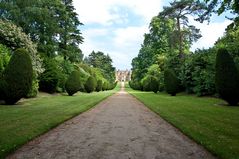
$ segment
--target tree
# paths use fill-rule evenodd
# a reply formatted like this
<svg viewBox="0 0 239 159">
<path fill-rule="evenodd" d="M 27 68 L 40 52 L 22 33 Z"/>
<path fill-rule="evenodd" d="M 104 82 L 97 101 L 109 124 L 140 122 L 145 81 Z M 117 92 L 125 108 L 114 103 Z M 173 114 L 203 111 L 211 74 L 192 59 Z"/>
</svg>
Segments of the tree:
<svg viewBox="0 0 239 159">
<path fill-rule="evenodd" d="M 41 75 L 40 73 L 39 80 L 39 90 L 42 91 L 50 93 L 54 93 L 56 92 L 59 80 L 59 73 L 61 73 L 58 68 L 56 63 L 57 62 L 52 59 L 45 59 L 45 70 Z"/>
<path fill-rule="evenodd" d="M 98 92 L 102 90 L 103 83 L 102 80 L 98 80 L 97 83 L 96 91 Z"/>
<path fill-rule="evenodd" d="M 25 48 L 29 54 L 31 58 L 34 70 L 35 70 L 37 74 L 41 74 L 39 73 L 43 72 L 42 65 L 42 60 L 41 60 L 39 55 L 38 55 L 36 43 L 35 45 L 31 40 L 22 30 L 23 29 L 19 27 L 12 23 L 8 21 L 2 20 L 0 18 L 0 43 L 8 47 L 13 51 L 19 48 Z"/>
<path fill-rule="evenodd" d="M 66 82 L 65 89 L 66 87 L 66 92 L 67 92 L 69 96 L 71 96 L 80 90 L 82 83 L 80 79 L 80 72 L 77 70 L 76 70 L 72 72 L 68 78 Z"/>
<path fill-rule="evenodd" d="M 101 69 L 101 70 L 103 74 L 105 79 L 106 79 L 110 82 L 113 83 L 115 80 L 115 67 L 113 67 L 112 62 L 112 60 L 110 56 L 108 55 L 103 54 L 105 53 L 98 51 L 99 52 L 94 52 L 94 51 L 89 55 L 88 60 L 88 64 L 93 67 Z"/>
<path fill-rule="evenodd" d="M 96 87 L 97 83 L 97 82 L 93 76 L 90 76 L 86 82 L 85 85 L 85 89 L 87 93 L 90 93 L 94 91 Z"/>
<path fill-rule="evenodd" d="M 171 18 L 176 20 L 176 24 L 177 30 L 176 30 L 174 35 L 176 35 L 176 41 L 178 45 L 179 55 L 180 59 L 184 57 L 184 49 L 185 45 L 184 43 L 186 40 L 186 43 L 192 44 L 193 41 L 197 41 L 201 36 L 199 33 L 200 30 L 195 27 L 195 26 L 187 24 L 189 23 L 188 15 L 199 16 L 200 16 L 202 12 L 206 7 L 204 3 L 200 2 L 200 0 L 179 0 L 181 1 L 174 0 L 174 1 L 170 3 L 170 7 L 164 7 L 162 12 L 158 15 L 161 16 Z"/>
<path fill-rule="evenodd" d="M 8 65 L 5 70 L 3 78 L 5 82 L 4 87 L 4 99 L 7 105 L 8 104 L 14 104 L 21 99 L 21 98 L 26 96 L 30 89 L 32 85 L 33 71 L 32 66 L 31 59 L 28 52 L 24 49 L 17 49 L 11 58 Z"/>
<path fill-rule="evenodd" d="M 165 89 L 167 93 L 173 95 L 171 96 L 175 96 L 179 91 L 180 82 L 179 81 L 176 75 L 173 70 L 169 69 L 166 69 L 164 72 L 164 79 L 165 85 Z"/>
<path fill-rule="evenodd" d="M 82 52 L 81 51 L 78 47 L 79 44 L 83 42 L 83 38 L 79 29 L 79 25 L 83 25 L 79 20 L 75 11 L 72 0 L 62 0 L 62 2 L 64 6 L 60 13 L 62 15 L 59 17 L 60 29 L 60 42 L 59 46 L 60 52 L 66 61 L 66 58 L 72 62 L 79 62 L 82 60 L 83 56 Z"/>
<path fill-rule="evenodd" d="M 235 14 L 238 14 L 239 12 L 239 4 L 237 0 L 204 0 L 208 5 L 207 9 L 204 13 L 203 15 L 205 20 L 205 18 L 208 18 L 208 16 L 211 16 L 212 11 L 213 12 L 217 12 L 219 15 L 228 10 L 232 10 Z"/>
<path fill-rule="evenodd" d="M 53 1 L 47 0 L 36 1 L 22 0 L 13 1 L 5 0 L 1 0 L 0 7 L 0 17 L 3 19 L 11 20 L 17 25 L 23 28 L 23 31 L 29 35 L 33 42 L 38 43 L 38 51 L 45 57 L 49 57 L 51 58 L 61 54 L 63 57 L 72 61 L 81 61 L 83 55 L 78 47 L 78 44 L 81 43 L 83 39 L 80 32 L 79 27 L 81 24 L 77 18 L 77 15 L 74 10 L 75 10 L 72 4 L 72 0 L 57 0 Z"/>
<path fill-rule="evenodd" d="M 237 104 L 239 100 L 239 82 L 238 84 L 239 78 L 239 74 L 238 69 L 237 69 L 233 60 L 229 54 L 226 49 L 219 49 L 217 54 L 216 63 L 216 77 L 215 75 L 216 81 L 216 87 L 220 97 L 229 103 L 229 105 L 237 105 Z"/>
</svg>

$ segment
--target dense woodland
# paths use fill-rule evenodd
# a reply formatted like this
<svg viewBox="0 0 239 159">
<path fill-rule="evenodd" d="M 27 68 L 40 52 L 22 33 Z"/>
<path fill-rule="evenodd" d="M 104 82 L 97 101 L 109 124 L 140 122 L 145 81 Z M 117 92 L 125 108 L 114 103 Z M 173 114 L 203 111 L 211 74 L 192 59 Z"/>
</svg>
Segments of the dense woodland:
<svg viewBox="0 0 239 159">
<path fill-rule="evenodd" d="M 239 54 L 238 50 L 239 44 L 239 25 L 238 21 L 239 5 L 238 1 L 207 0 L 203 1 L 185 0 L 175 1 L 170 3 L 170 6 L 164 7 L 162 12 L 160 12 L 157 16 L 153 17 L 149 26 L 149 33 L 144 35 L 144 41 L 137 57 L 132 60 L 132 80 L 130 83 L 131 87 L 135 89 L 147 91 L 165 91 L 172 95 L 176 95 L 176 93 L 184 91 L 191 94 L 192 93 L 199 96 L 214 95 L 221 97 L 231 104 L 236 105 L 239 99 L 239 95 L 238 91 L 239 85 L 238 71 L 239 67 Z M 229 18 L 233 21 L 227 28 L 223 37 L 217 40 L 217 41 L 213 47 L 208 49 L 199 49 L 194 52 L 190 51 L 191 44 L 201 38 L 200 30 L 189 23 L 189 15 L 197 21 L 210 23 L 210 17 L 214 14 L 220 15 L 226 11 L 231 12 L 232 16 Z"/>
<path fill-rule="evenodd" d="M 8 104 L 13 104 L 23 97 L 35 97 L 39 90 L 50 93 L 61 92 L 67 92 L 70 96 L 78 91 L 89 92 L 113 89 L 115 86 L 115 79 L 114 75 L 115 69 L 112 65 L 112 60 L 110 56 L 100 52 L 93 52 L 83 60 L 83 54 L 79 46 L 84 40 L 81 34 L 80 27 L 82 25 L 75 11 L 72 0 L 38 0 L 34 1 L 22 0 L 13 1 L 5 0 L 0 0 L 0 100 L 4 100 Z"/>
</svg>

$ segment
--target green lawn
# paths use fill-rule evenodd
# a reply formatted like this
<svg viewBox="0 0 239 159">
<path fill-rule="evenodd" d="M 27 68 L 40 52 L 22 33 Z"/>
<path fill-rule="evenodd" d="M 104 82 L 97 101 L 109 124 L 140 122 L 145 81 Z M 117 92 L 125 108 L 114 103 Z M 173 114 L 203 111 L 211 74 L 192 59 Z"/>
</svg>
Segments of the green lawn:
<svg viewBox="0 0 239 159">
<path fill-rule="evenodd" d="M 83 93 L 79 93 L 73 96 L 73 97 L 65 95 L 52 96 L 52 95 L 45 97 L 41 97 L 24 101 L 14 106 L 10 106 L 0 105 L 0 158 L 4 158 L 6 155 L 15 150 L 28 141 L 43 133 L 48 131 L 52 128 L 69 119 L 91 108 L 101 101 L 119 90 L 119 86 L 115 90 L 89 94 Z"/>
<path fill-rule="evenodd" d="M 202 145 L 214 154 L 220 158 L 231 159 L 239 159 L 239 107 L 235 107 L 223 106 L 224 102 L 222 100 L 214 98 L 198 97 L 181 94 L 175 97 L 173 97 L 163 93 L 153 94 L 155 93 L 147 92 L 135 91 L 129 88 L 125 88 L 128 92 L 137 98 L 153 111 L 160 115 L 163 118 L 182 131 L 182 132 Z"/>
</svg>

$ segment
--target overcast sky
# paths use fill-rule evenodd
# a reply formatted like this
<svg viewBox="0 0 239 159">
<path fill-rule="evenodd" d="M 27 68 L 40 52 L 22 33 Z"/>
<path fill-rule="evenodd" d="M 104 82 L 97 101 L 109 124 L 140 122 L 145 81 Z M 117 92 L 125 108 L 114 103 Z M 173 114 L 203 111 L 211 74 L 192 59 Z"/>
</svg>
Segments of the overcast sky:
<svg viewBox="0 0 239 159">
<path fill-rule="evenodd" d="M 84 38 L 84 43 L 79 46 L 81 48 L 85 56 L 89 55 L 94 50 L 103 52 L 109 54 L 113 61 L 114 66 L 118 69 L 130 69 L 132 59 L 137 56 L 143 40 L 143 35 L 148 32 L 148 28 L 151 18 L 156 15 L 162 10 L 163 6 L 168 5 L 170 0 L 73 0 L 76 11 L 79 16 L 79 20 L 85 25 L 80 28 Z M 192 46 L 191 50 L 195 50 L 197 48 L 206 48 L 211 47 L 218 38 L 222 36 L 227 25 L 231 22 L 225 19 L 223 15 L 219 17 L 214 16 L 209 25 L 207 23 L 203 24 L 193 22 L 194 25 L 201 29 L 202 38 Z"/>
</svg>

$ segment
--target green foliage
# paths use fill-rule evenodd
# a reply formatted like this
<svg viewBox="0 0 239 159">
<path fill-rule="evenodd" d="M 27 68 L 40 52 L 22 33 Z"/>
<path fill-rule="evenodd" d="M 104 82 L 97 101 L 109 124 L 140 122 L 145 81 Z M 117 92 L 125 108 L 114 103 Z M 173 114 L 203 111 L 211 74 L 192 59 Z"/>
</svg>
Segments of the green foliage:
<svg viewBox="0 0 239 159">
<path fill-rule="evenodd" d="M 85 85 L 85 89 L 87 93 L 90 93 L 94 91 L 97 85 L 97 83 L 96 79 L 92 76 L 90 76 L 86 82 Z"/>
<path fill-rule="evenodd" d="M 157 93 L 158 89 L 159 91 L 159 87 L 158 83 L 159 83 L 157 78 L 151 75 L 147 75 L 146 77 L 141 80 L 141 83 L 143 87 L 144 92 L 145 91 L 154 91 L 152 92 Z"/>
<path fill-rule="evenodd" d="M 104 91 L 108 90 L 109 84 L 108 80 L 107 82 L 106 80 L 103 84 L 102 89 Z"/>
<path fill-rule="evenodd" d="M 172 35 L 174 43 L 173 45 L 175 45 L 178 51 L 178 57 L 183 58 L 185 53 L 184 49 L 188 50 L 190 45 L 192 44 L 192 42 L 196 41 L 201 37 L 200 30 L 195 27 L 196 26 L 190 25 L 189 26 L 189 21 L 188 16 L 200 16 L 202 12 L 205 8 L 206 10 L 206 5 L 200 1 L 190 0 L 183 0 L 179 1 L 174 1 L 169 5 L 171 6 L 163 7 L 163 11 L 159 13 L 159 16 L 170 18 L 175 20 L 177 29 L 172 32 Z"/>
<path fill-rule="evenodd" d="M 59 92 L 65 92 L 65 85 L 67 80 L 69 76 L 74 70 L 74 66 L 70 61 L 66 60 L 65 61 L 63 57 L 56 57 L 55 59 L 58 65 L 57 67 L 59 70 L 58 74 L 59 80 L 57 88 L 58 93 Z"/>
<path fill-rule="evenodd" d="M 1 44 L 0 45 L 0 78 L 2 74 L 8 63 L 10 59 L 10 50 L 5 46 Z"/>
<path fill-rule="evenodd" d="M 47 57 L 54 57 L 56 56 L 55 52 L 57 51 L 59 55 L 63 56 L 65 60 L 69 60 L 73 62 L 77 62 L 81 61 L 83 55 L 81 51 L 78 47 L 78 44 L 81 43 L 83 39 L 80 32 L 79 27 L 81 24 L 78 19 L 73 4 L 72 0 L 62 0 L 52 1 L 48 0 L 36 1 L 31 1 L 21 0 L 15 1 L 1 0 L 0 9 L 0 17 L 11 21 L 15 24 L 23 28 L 23 31 L 30 36 L 31 39 L 36 43 L 38 43 L 38 51 L 42 53 L 42 56 Z"/>
<path fill-rule="evenodd" d="M 110 56 L 108 55 L 103 54 L 105 53 L 98 51 L 99 52 L 95 52 L 93 51 L 89 56 L 86 61 L 89 65 L 95 67 L 95 68 L 99 68 L 102 72 L 103 75 L 106 80 L 108 80 L 108 81 L 113 83 L 115 80 L 115 69 L 112 64 L 112 60 Z"/>
<path fill-rule="evenodd" d="M 4 90 L 6 90 L 6 83 L 4 79 L 2 78 L 0 78 L 0 100 L 4 100 Z"/>
<path fill-rule="evenodd" d="M 4 80 L 6 84 L 5 86 L 4 93 L 4 99 L 7 105 L 8 104 L 14 104 L 23 97 L 25 97 L 28 93 L 32 86 L 33 72 L 32 66 L 31 59 L 28 53 L 25 49 L 17 49 L 11 58 L 8 65 L 5 70 L 4 75 Z"/>
<path fill-rule="evenodd" d="M 80 77 L 80 72 L 77 70 L 76 70 L 72 72 L 68 78 L 66 82 L 66 87 L 65 85 L 66 91 L 67 92 L 69 96 L 71 96 L 77 92 L 78 91 L 79 91 L 82 86 L 81 80 Z"/>
<path fill-rule="evenodd" d="M 164 72 L 164 79 L 165 85 L 165 89 L 167 93 L 173 95 L 171 96 L 175 96 L 179 91 L 180 87 L 180 83 L 176 75 L 173 70 L 169 69 L 166 69 Z"/>
<path fill-rule="evenodd" d="M 216 61 L 216 77 L 215 75 L 216 81 L 216 87 L 220 97 L 229 103 L 229 105 L 237 105 L 237 104 L 239 100 L 239 82 L 238 84 L 239 78 L 239 73 L 232 58 L 226 49 L 219 49 L 217 54 Z"/>
<path fill-rule="evenodd" d="M 97 83 L 96 91 L 98 92 L 103 90 L 102 89 L 103 84 L 102 80 L 98 80 Z"/>
<path fill-rule="evenodd" d="M 142 87 L 140 82 L 136 81 L 129 81 L 129 85 L 132 89 L 137 90 L 142 90 Z"/>
<path fill-rule="evenodd" d="M 33 76 L 32 85 L 28 93 L 25 97 L 28 98 L 32 98 L 36 97 L 38 92 L 39 86 L 39 82 L 36 76 L 36 72 L 35 74 L 33 70 Z"/>
<path fill-rule="evenodd" d="M 215 49 L 206 49 L 208 50 L 202 49 L 204 50 L 198 50 L 191 54 L 186 57 L 184 63 L 181 67 L 180 75 L 179 77 L 187 93 L 196 93 L 198 96 L 211 95 L 215 94 L 215 61 L 216 53 Z"/>
<path fill-rule="evenodd" d="M 22 29 L 18 27 L 12 23 L 8 21 L 4 21 L 0 19 L 0 43 L 12 49 L 12 50 L 16 50 L 18 48 L 25 48 L 29 54 L 31 58 L 33 67 L 37 74 L 41 73 L 43 71 L 42 66 L 42 61 L 39 56 L 37 52 L 37 47 L 31 40 L 22 30 Z"/>
<path fill-rule="evenodd" d="M 39 90 L 42 91 L 50 93 L 54 93 L 56 92 L 59 80 L 59 72 L 60 72 L 58 68 L 57 67 L 56 61 L 55 61 L 51 59 L 47 59 L 46 61 L 45 59 L 45 70 L 41 75 L 40 73 L 39 80 Z"/>
</svg>

